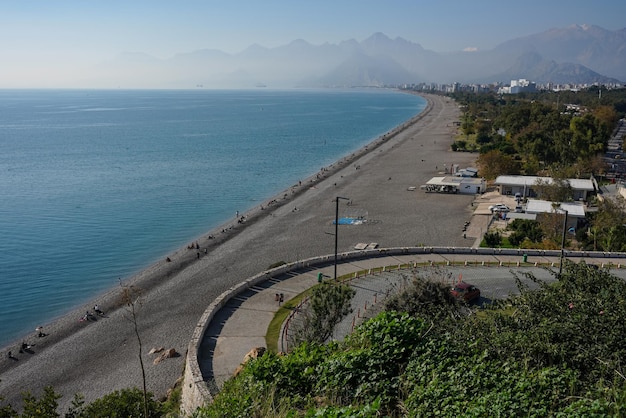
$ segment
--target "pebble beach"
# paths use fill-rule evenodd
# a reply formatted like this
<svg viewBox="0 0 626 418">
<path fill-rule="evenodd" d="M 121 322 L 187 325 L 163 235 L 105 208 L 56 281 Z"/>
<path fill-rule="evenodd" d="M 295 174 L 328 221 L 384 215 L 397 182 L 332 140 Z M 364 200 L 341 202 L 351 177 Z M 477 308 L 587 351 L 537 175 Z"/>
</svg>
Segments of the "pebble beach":
<svg viewBox="0 0 626 418">
<path fill-rule="evenodd" d="M 141 291 L 137 300 L 137 323 L 142 344 L 141 355 L 145 365 L 148 390 L 161 398 L 182 374 L 187 344 L 200 316 L 213 299 L 234 285 L 280 262 L 289 262 L 334 252 L 334 240 L 335 198 L 341 195 L 340 216 L 364 218 L 366 223 L 339 227 L 338 248 L 340 252 L 350 251 L 359 243 L 376 243 L 381 247 L 432 245 L 437 246 L 469 246 L 474 242 L 462 236 L 463 225 L 471 216 L 472 195 L 452 195 L 422 192 L 418 187 L 453 164 L 464 167 L 473 165 L 476 155 L 452 152 L 449 147 L 455 136 L 459 112 L 457 104 L 445 96 L 425 95 L 429 103 L 428 108 L 414 119 L 359 151 L 336 162 L 307 179 L 301 180 L 288 189 L 191 242 L 189 246 L 178 250 L 122 284 Z M 63 396 L 59 401 L 61 411 L 66 410 L 76 393 L 81 393 L 89 402 L 118 389 L 142 385 L 138 342 L 121 297 L 122 287 L 112 289 L 94 300 L 43 326 L 44 337 L 38 337 L 35 330 L 3 349 L 0 361 L 0 398 L 19 409 L 21 402 L 21 393 L 27 391 L 39 397 L 45 386 L 51 386 Z M 175 349 L 179 355 L 154 364 L 157 354 L 149 354 L 151 348 Z M 97 303 L 105 313 L 84 322 L 79 319 Z M 32 346 L 23 353 L 18 353 L 22 340 Z M 5 355 L 10 350 L 15 358 Z"/>
</svg>

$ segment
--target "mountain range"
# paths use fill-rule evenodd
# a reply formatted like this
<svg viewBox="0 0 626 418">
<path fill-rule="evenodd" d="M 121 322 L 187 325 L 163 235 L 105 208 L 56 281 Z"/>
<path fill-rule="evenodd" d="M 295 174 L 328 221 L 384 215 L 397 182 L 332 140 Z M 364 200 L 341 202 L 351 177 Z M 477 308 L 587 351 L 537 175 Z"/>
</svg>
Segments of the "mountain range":
<svg viewBox="0 0 626 418">
<path fill-rule="evenodd" d="M 278 88 L 297 87 L 339 87 L 372 86 L 424 83 L 507 83 L 514 79 L 524 78 L 539 83 L 584 83 L 619 84 L 626 79 L 626 28 L 613 31 L 590 25 L 572 25 L 506 41 L 490 50 L 441 53 L 425 49 L 419 44 L 399 37 L 392 39 L 382 33 L 376 33 L 360 42 L 353 39 L 334 44 L 313 45 L 300 39 L 276 48 L 268 48 L 255 44 L 235 55 L 212 49 L 205 49 L 176 55 L 168 59 L 159 59 L 140 53 L 124 53 L 92 70 L 91 78 L 98 80 L 108 79 L 123 87 L 126 82 L 135 84 L 138 77 L 144 81 L 146 87 L 157 85 L 172 88 L 246 88 L 265 86 Z"/>
</svg>

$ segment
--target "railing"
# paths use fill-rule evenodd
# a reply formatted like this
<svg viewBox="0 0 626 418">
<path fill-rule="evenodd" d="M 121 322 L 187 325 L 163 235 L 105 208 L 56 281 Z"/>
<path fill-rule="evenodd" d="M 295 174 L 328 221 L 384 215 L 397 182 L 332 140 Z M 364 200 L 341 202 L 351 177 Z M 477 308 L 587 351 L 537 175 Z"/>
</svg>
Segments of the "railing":
<svg viewBox="0 0 626 418">
<path fill-rule="evenodd" d="M 227 290 L 212 302 L 200 318 L 188 347 L 181 405 L 183 413 L 191 414 L 196 408 L 211 400 L 210 382 L 211 378 L 206 379 L 202 374 L 198 358 L 200 346 L 210 323 L 217 312 L 232 298 L 250 288 L 269 279 L 308 268 L 318 268 L 334 264 L 334 255 L 326 255 L 289 263 L 258 274 Z M 435 254 L 439 255 L 452 254 L 482 256 L 535 256 L 560 258 L 561 250 L 555 250 L 488 248 L 450 247 L 401 247 L 364 250 L 347 252 L 338 254 L 338 262 L 362 259 L 368 259 L 391 256 Z M 626 253 L 591 251 L 564 251 L 565 258 L 590 258 L 626 260 Z M 445 261 L 445 265 L 486 266 L 493 266 L 508 267 L 524 265 L 532 267 L 533 263 L 522 263 L 518 261 L 501 261 L 489 262 L 467 259 L 459 262 Z M 622 268 L 622 263 L 614 263 L 608 262 L 609 267 Z M 395 268 L 398 266 L 388 266 L 381 269 Z M 559 263 L 551 262 L 552 268 Z M 417 266 L 416 262 L 413 267 Z"/>
</svg>

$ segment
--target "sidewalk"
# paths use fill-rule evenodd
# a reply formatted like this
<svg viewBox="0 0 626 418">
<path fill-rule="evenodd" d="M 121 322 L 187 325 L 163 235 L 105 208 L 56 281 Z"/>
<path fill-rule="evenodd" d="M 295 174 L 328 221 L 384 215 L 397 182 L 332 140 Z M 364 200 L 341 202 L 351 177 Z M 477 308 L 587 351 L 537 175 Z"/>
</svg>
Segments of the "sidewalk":
<svg viewBox="0 0 626 418">
<path fill-rule="evenodd" d="M 202 342 L 198 359 L 203 376 L 213 394 L 217 393 L 226 380 L 230 379 L 243 360 L 245 355 L 254 347 L 266 347 L 265 338 L 268 327 L 280 305 L 275 299 L 276 293 L 284 295 L 284 302 L 289 300 L 317 283 L 317 274 L 321 272 L 328 277 L 334 277 L 334 266 L 330 265 L 320 269 L 310 269 L 271 279 L 232 298 L 215 316 L 208 327 Z M 534 267 L 535 262 L 543 265 L 560 262 L 557 257 L 531 257 L 525 265 L 517 268 L 517 263 L 522 261 L 519 256 L 494 256 L 458 254 L 429 254 L 417 255 L 413 254 L 404 256 L 386 256 L 343 263 L 337 265 L 337 275 L 341 276 L 359 271 L 403 264 L 432 262 L 438 265 L 449 263 L 462 263 L 466 260 L 475 266 L 454 265 L 447 268 L 457 275 L 461 273 L 466 280 L 476 284 L 490 297 L 499 297 L 506 296 L 508 290 L 502 288 L 501 281 L 512 278 L 510 270 L 516 268 L 532 269 L 540 276 L 548 278 L 549 274 L 543 267 Z M 352 324 L 358 325 L 365 315 L 365 310 L 389 288 L 397 285 L 403 280 L 400 273 L 395 279 L 388 274 L 379 274 L 353 280 L 352 284 L 357 292 L 353 300 L 353 315 L 346 317 L 338 327 L 335 338 L 340 338 L 352 330 Z M 585 258 L 585 263 L 603 265 L 625 263 L 625 259 L 603 259 Z M 481 267 L 481 260 L 486 263 L 503 262 L 503 267 Z M 612 273 L 620 277 L 626 278 L 626 270 L 622 266 L 622 270 L 612 269 Z M 497 284 L 488 286 L 487 282 Z M 408 273 L 409 269 L 400 271 Z M 580 260 L 572 259 L 575 263 Z"/>
</svg>

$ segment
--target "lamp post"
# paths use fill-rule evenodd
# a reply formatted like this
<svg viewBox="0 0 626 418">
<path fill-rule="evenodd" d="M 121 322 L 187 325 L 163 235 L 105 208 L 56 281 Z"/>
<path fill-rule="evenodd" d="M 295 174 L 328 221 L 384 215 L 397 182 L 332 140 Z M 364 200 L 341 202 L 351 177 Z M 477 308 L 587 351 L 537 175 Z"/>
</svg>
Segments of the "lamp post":
<svg viewBox="0 0 626 418">
<path fill-rule="evenodd" d="M 334 262 L 334 278 L 335 282 L 337 279 L 337 269 L 338 249 L 338 235 L 339 207 L 339 203 L 340 199 L 346 200 L 350 200 L 349 198 L 337 196 L 336 198 L 336 202 L 335 225 L 335 239 Z"/>
<path fill-rule="evenodd" d="M 559 270 L 559 280 L 561 277 L 564 259 L 564 249 L 566 234 L 568 211 L 563 209 L 561 209 L 564 213 L 563 229 L 561 247 L 560 263 Z"/>
</svg>

